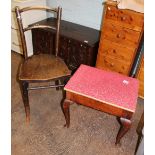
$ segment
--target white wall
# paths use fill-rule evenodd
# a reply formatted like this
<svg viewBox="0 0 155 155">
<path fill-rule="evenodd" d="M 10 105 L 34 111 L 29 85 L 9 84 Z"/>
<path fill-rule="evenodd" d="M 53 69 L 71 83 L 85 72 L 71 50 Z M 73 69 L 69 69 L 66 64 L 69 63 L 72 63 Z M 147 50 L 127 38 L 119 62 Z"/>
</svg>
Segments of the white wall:
<svg viewBox="0 0 155 155">
<path fill-rule="evenodd" d="M 100 26 L 102 21 L 102 14 L 104 5 L 102 4 L 104 0 L 47 0 L 47 5 L 53 7 L 61 6 L 62 8 L 62 19 L 68 21 L 82 25 L 93 28 L 100 30 Z"/>
</svg>

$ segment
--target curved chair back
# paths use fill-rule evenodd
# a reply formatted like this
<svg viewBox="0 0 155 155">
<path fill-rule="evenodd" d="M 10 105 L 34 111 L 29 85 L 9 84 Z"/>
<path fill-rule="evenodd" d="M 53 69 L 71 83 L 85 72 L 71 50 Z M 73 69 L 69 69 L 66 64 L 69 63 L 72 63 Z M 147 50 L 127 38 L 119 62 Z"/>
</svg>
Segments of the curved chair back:
<svg viewBox="0 0 155 155">
<path fill-rule="evenodd" d="M 22 45 L 23 53 L 25 59 L 29 58 L 28 57 L 28 54 L 26 42 L 25 32 L 30 30 L 39 28 L 40 29 L 47 29 L 45 28 L 51 29 L 55 31 L 56 31 L 55 40 L 55 53 L 56 57 L 58 55 L 59 41 L 60 26 L 60 22 L 61 18 L 62 8 L 58 7 L 59 8 L 52 8 L 44 6 L 37 6 L 25 7 L 21 9 L 17 6 L 16 5 L 15 9 L 17 21 L 19 29 Z M 31 11 L 33 10 L 37 10 L 44 11 L 52 13 L 56 13 L 56 23 L 53 27 L 53 24 L 52 26 L 46 25 L 32 24 L 25 27 L 23 27 L 22 14 L 24 12 Z M 32 18 L 31 16 L 30 18 Z"/>
</svg>

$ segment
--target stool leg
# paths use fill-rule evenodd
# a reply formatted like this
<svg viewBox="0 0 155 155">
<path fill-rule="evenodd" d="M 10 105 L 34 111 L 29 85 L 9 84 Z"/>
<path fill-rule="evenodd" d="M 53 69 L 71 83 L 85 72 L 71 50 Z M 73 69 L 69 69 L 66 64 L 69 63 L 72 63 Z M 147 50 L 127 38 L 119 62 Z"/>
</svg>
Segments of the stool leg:
<svg viewBox="0 0 155 155">
<path fill-rule="evenodd" d="M 130 128 L 131 126 L 131 120 L 124 118 L 119 118 L 121 125 L 120 129 L 117 135 L 115 144 L 118 145 L 116 144 L 120 143 L 120 139 L 125 135 Z"/>
<path fill-rule="evenodd" d="M 22 97 L 23 95 L 23 100 L 25 109 L 26 117 L 26 121 L 29 125 L 30 121 L 30 108 L 29 104 L 28 91 L 28 82 L 25 82 L 25 81 L 21 83 L 22 89 L 22 95 L 23 93 Z"/>
<path fill-rule="evenodd" d="M 65 127 L 66 125 L 68 129 L 69 125 L 70 127 L 70 114 L 69 107 L 71 103 L 71 101 L 66 99 L 65 99 L 63 103 L 63 109 L 66 121 Z"/>
</svg>

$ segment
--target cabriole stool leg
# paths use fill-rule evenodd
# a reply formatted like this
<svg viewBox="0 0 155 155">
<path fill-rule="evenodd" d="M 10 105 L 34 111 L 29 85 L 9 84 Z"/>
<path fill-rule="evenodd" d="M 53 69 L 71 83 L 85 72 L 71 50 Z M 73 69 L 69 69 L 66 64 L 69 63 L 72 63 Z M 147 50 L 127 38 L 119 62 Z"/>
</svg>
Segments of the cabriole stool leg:
<svg viewBox="0 0 155 155">
<path fill-rule="evenodd" d="M 120 143 L 120 139 L 125 135 L 130 128 L 131 126 L 131 120 L 124 118 L 120 117 L 122 118 L 119 118 L 121 125 L 120 129 L 117 135 L 115 144 L 118 145 L 116 144 Z"/>
<path fill-rule="evenodd" d="M 68 129 L 69 125 L 70 127 L 70 114 L 69 107 L 71 103 L 71 101 L 67 99 L 65 99 L 63 103 L 63 109 L 66 121 L 65 127 L 66 125 Z"/>
</svg>

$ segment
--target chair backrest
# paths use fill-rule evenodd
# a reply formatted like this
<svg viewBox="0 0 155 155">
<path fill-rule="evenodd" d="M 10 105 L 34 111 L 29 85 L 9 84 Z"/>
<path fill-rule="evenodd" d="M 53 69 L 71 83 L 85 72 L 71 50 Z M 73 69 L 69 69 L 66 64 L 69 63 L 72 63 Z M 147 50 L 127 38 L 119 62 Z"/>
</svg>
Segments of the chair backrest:
<svg viewBox="0 0 155 155">
<path fill-rule="evenodd" d="M 25 32 L 30 30 L 39 28 L 40 29 L 47 29 L 45 28 L 51 29 L 55 31 L 56 31 L 55 40 L 55 53 L 56 57 L 58 55 L 59 41 L 60 25 L 61 16 L 62 8 L 58 7 L 56 8 L 52 8 L 44 6 L 35 6 L 25 7 L 21 9 L 17 6 L 15 8 L 16 16 L 18 24 L 21 40 L 22 43 L 23 53 L 25 59 L 28 58 L 28 54 L 26 42 Z M 33 10 L 37 10 L 44 11 L 52 13 L 56 13 L 56 25 L 52 26 L 48 25 L 32 24 L 25 27 L 23 27 L 22 14 L 24 12 L 31 11 Z M 34 17 L 29 17 L 32 18 Z"/>
</svg>

